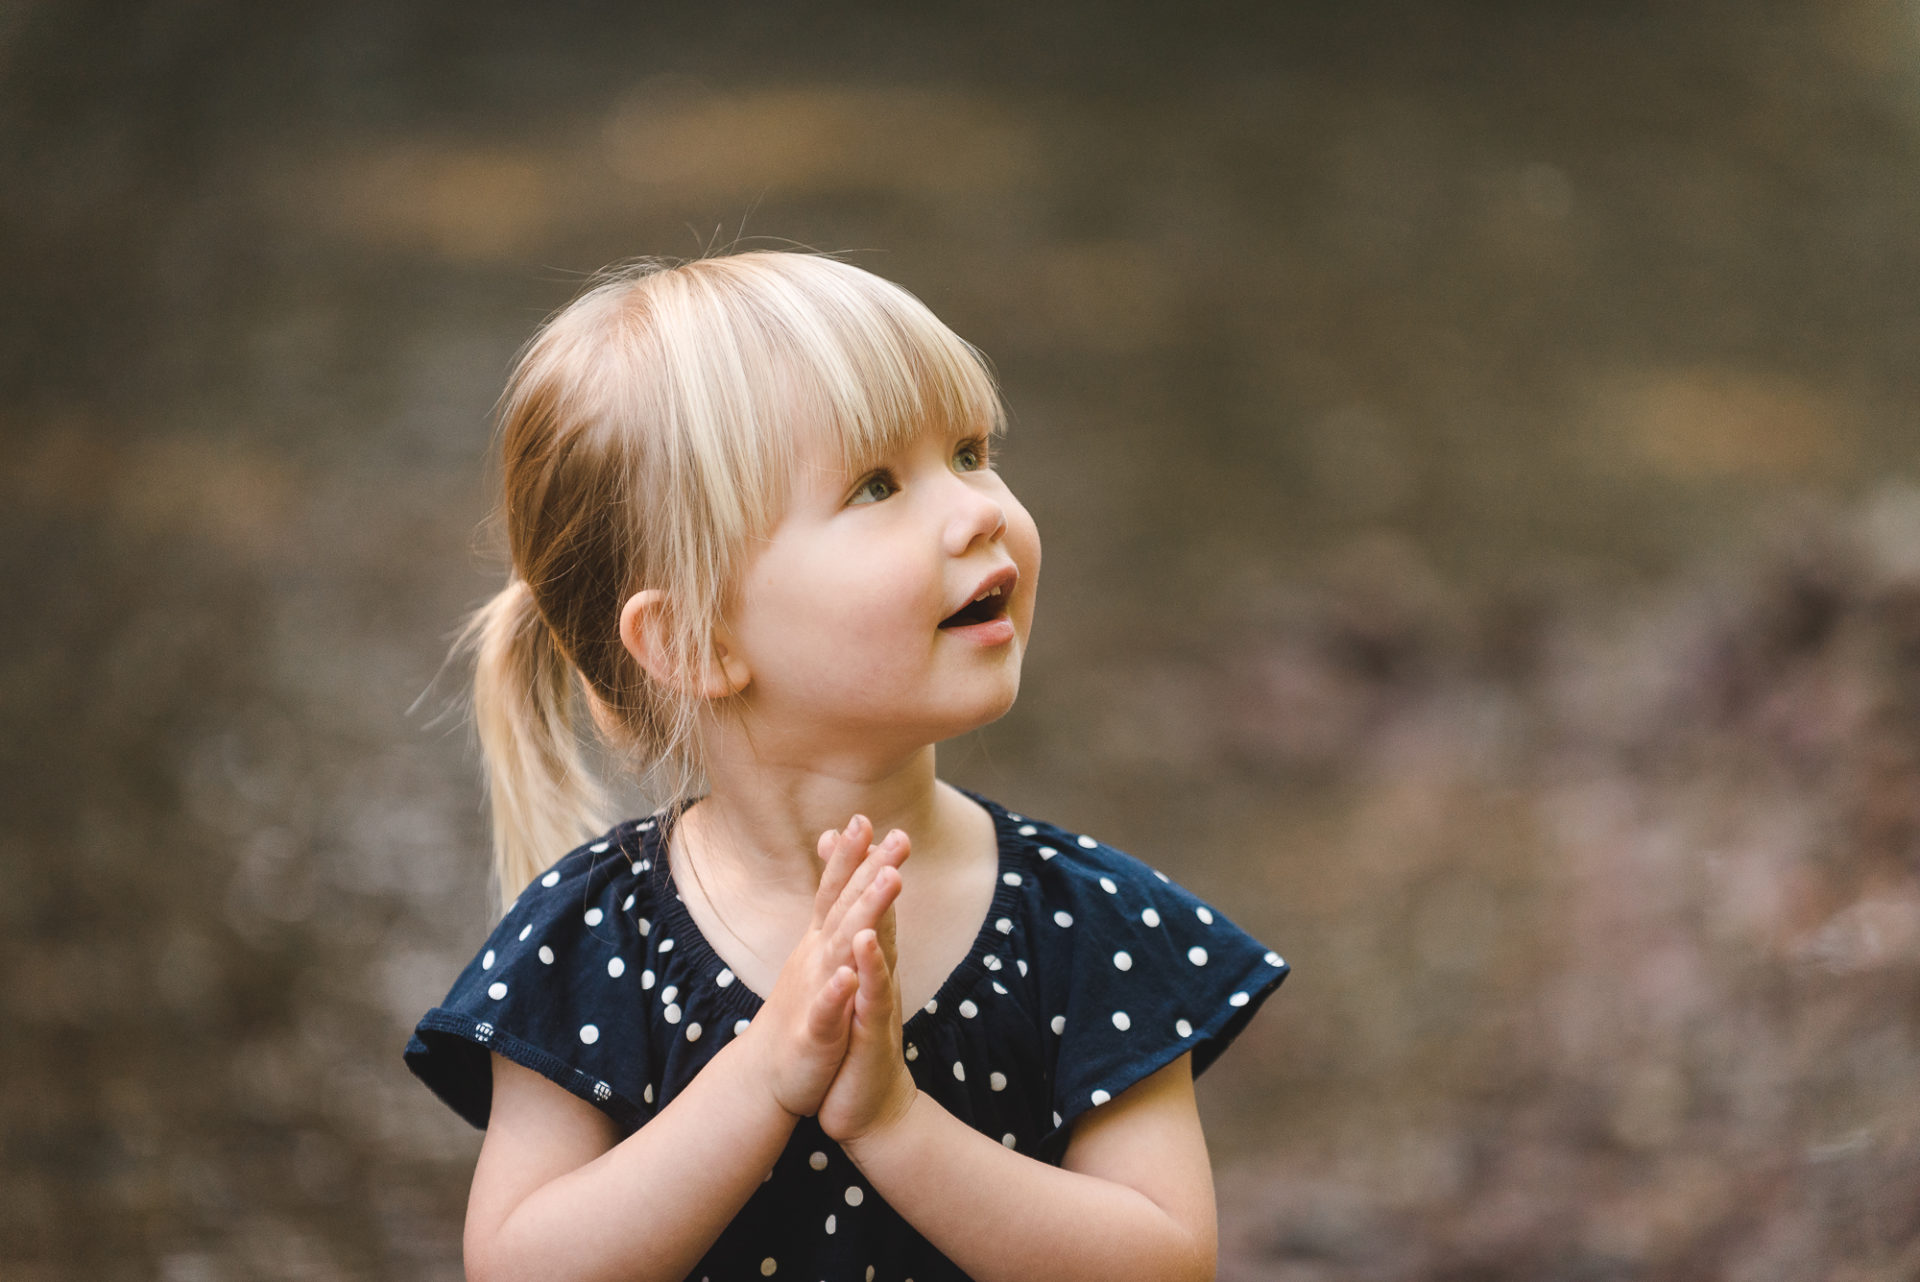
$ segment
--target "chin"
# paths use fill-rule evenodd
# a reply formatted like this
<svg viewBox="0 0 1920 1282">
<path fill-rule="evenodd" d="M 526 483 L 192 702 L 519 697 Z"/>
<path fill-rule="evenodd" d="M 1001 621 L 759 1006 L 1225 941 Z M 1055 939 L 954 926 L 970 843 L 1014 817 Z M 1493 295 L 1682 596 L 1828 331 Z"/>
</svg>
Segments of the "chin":
<svg viewBox="0 0 1920 1282">
<path fill-rule="evenodd" d="M 982 700 L 975 715 L 964 725 L 956 729 L 948 737 L 953 737 L 976 730 L 999 720 L 1011 710 L 1017 698 L 1019 683 L 1019 673 L 1016 669 L 1001 689 L 995 692 L 993 697 Z"/>
</svg>

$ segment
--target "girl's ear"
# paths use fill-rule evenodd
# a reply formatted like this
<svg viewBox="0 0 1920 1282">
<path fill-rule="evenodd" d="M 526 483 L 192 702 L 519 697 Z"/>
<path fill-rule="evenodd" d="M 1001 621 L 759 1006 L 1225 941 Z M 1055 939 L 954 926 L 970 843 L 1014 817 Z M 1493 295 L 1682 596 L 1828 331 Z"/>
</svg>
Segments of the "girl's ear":
<svg viewBox="0 0 1920 1282">
<path fill-rule="evenodd" d="M 664 641 L 663 610 L 664 593 L 659 589 L 646 589 L 631 596 L 623 606 L 619 621 L 619 634 L 624 647 L 652 680 L 670 689 L 682 688 L 679 676 L 670 665 L 669 650 Z M 715 637 L 713 662 L 699 676 L 695 692 L 708 699 L 722 698 L 737 693 L 751 682 L 751 674 L 743 658 L 727 646 L 723 638 Z"/>
</svg>

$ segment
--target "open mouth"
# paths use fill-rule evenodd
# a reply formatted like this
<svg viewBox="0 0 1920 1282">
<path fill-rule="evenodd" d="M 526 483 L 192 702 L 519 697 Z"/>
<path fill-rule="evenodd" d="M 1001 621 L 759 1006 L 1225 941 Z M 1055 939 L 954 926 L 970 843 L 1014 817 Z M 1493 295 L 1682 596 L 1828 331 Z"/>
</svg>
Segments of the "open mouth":
<svg viewBox="0 0 1920 1282">
<path fill-rule="evenodd" d="M 1004 613 L 1006 598 L 1001 588 L 996 586 L 943 620 L 938 626 L 942 629 L 986 622 L 999 617 Z"/>
</svg>

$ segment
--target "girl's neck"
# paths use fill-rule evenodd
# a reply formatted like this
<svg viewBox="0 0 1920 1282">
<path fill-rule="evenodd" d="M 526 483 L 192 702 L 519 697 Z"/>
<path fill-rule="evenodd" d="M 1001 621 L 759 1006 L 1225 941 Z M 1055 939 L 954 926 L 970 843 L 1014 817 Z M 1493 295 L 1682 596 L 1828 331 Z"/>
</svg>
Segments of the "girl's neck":
<svg viewBox="0 0 1920 1282">
<path fill-rule="evenodd" d="M 904 829 L 914 845 L 908 867 L 923 875 L 935 872 L 943 853 L 960 849 L 974 803 L 935 777 L 935 748 L 929 744 L 903 760 L 880 767 L 835 770 L 830 767 L 769 765 L 763 761 L 713 760 L 708 769 L 710 791 L 681 818 L 680 846 L 698 867 L 763 893 L 809 895 L 817 888 L 822 862 L 816 852 L 822 831 L 843 829 L 855 813 L 870 819 L 876 843 L 892 828 Z"/>
</svg>

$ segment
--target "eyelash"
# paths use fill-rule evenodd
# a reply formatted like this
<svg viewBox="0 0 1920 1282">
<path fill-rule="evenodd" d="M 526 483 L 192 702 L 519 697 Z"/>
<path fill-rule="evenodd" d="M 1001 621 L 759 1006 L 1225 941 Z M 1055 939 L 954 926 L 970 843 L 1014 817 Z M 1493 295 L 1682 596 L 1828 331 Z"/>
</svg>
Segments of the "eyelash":
<svg viewBox="0 0 1920 1282">
<path fill-rule="evenodd" d="M 984 437 L 975 437 L 959 443 L 955 451 L 956 456 L 964 452 L 971 452 L 977 457 L 977 467 L 967 470 L 985 470 L 993 467 L 988 440 Z M 899 488 L 890 469 L 880 468 L 867 475 L 854 490 L 848 504 L 856 505 L 872 484 L 883 480 L 890 488 L 890 492 L 897 492 Z"/>
</svg>

